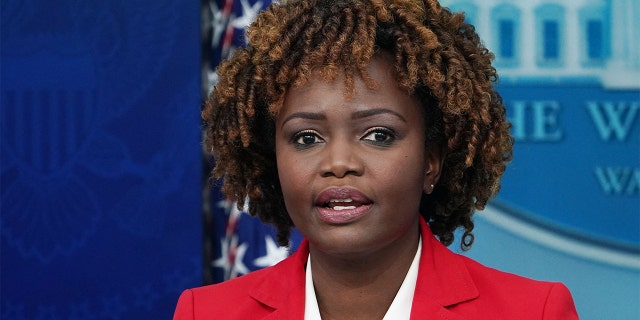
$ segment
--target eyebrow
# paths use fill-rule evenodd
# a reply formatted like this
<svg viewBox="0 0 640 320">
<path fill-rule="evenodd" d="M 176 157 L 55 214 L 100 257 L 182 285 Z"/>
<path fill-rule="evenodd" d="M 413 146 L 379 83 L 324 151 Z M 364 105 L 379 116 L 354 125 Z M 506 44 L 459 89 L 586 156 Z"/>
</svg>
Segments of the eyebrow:
<svg viewBox="0 0 640 320">
<path fill-rule="evenodd" d="M 304 112 L 297 112 L 293 113 L 283 120 L 282 125 L 281 123 L 281 128 L 284 127 L 284 124 L 289 121 L 293 119 L 298 118 L 313 120 L 326 120 L 326 115 L 322 113 Z"/>
<path fill-rule="evenodd" d="M 407 121 L 402 115 L 392 110 L 384 108 L 372 108 L 374 109 L 370 109 L 359 111 L 354 112 L 351 117 L 353 119 L 359 119 L 373 116 L 381 114 L 389 114 L 393 115 L 397 117 L 402 121 L 406 123 Z"/>
<path fill-rule="evenodd" d="M 402 115 L 392 110 L 384 108 L 373 108 L 354 112 L 351 116 L 352 119 L 360 119 L 369 117 L 381 114 L 390 114 L 395 116 L 402 121 L 406 123 L 407 121 Z M 299 118 L 303 119 L 316 120 L 326 120 L 327 118 L 324 113 L 304 112 L 295 112 L 290 115 L 284 119 L 281 125 L 281 128 L 284 127 L 285 123 L 293 119 Z"/>
</svg>

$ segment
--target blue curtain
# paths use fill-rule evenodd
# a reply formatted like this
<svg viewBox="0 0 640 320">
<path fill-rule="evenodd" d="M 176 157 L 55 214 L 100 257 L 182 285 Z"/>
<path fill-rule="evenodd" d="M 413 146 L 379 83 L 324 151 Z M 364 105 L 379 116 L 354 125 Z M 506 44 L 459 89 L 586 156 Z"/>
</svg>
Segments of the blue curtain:
<svg viewBox="0 0 640 320">
<path fill-rule="evenodd" d="M 107 1 L 82 0 L 40 1 L 3 0 L 1 22 L 1 197 L 1 319 L 169 319 L 181 290 L 202 284 L 202 252 L 201 209 L 202 157 L 199 126 L 200 88 L 200 3 L 175 0 Z"/>
</svg>

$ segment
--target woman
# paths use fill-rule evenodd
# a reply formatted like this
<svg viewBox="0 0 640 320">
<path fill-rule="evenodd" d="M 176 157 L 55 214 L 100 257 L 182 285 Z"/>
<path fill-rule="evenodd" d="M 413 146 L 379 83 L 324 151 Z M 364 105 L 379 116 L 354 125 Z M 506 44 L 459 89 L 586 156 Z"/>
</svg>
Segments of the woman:
<svg viewBox="0 0 640 320">
<path fill-rule="evenodd" d="M 492 56 L 482 45 L 472 27 L 433 0 L 299 0 L 273 5 L 259 16 L 248 32 L 249 46 L 239 50 L 217 70 L 221 78 L 207 102 L 203 116 L 208 125 L 207 146 L 212 149 L 217 162 L 212 175 L 224 179 L 223 192 L 241 206 L 248 198 L 250 213 L 277 227 L 279 244 L 287 246 L 290 229 L 295 225 L 305 238 L 297 252 L 279 264 L 224 283 L 185 291 L 180 299 L 173 319 L 578 319 L 569 291 L 561 284 L 540 282 L 493 270 L 448 250 L 455 229 L 463 228 L 461 247 L 467 250 L 473 243 L 473 211 L 483 209 L 489 198 L 496 194 L 506 164 L 511 158 L 512 140 L 502 100 L 492 87 L 497 75 L 490 63 Z"/>
</svg>

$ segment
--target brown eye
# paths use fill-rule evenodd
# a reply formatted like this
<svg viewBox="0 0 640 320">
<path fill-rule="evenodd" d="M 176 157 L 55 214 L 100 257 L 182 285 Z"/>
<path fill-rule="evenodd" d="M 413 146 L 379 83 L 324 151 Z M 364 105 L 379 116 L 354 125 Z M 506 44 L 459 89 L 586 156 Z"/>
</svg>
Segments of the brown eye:
<svg viewBox="0 0 640 320">
<path fill-rule="evenodd" d="M 367 131 L 363 137 L 362 140 L 378 145 L 386 146 L 392 144 L 395 140 L 395 135 L 393 131 L 387 128 L 377 127 L 379 128 L 373 128 Z"/>
<path fill-rule="evenodd" d="M 323 142 L 323 141 L 318 135 L 318 134 L 312 131 L 301 131 L 293 136 L 292 141 L 293 144 L 299 147 L 306 147 L 310 146 L 314 144 Z"/>
<path fill-rule="evenodd" d="M 307 134 L 305 134 L 297 139 L 296 142 L 300 144 L 309 144 L 317 142 L 315 141 L 317 140 L 315 135 Z"/>
</svg>

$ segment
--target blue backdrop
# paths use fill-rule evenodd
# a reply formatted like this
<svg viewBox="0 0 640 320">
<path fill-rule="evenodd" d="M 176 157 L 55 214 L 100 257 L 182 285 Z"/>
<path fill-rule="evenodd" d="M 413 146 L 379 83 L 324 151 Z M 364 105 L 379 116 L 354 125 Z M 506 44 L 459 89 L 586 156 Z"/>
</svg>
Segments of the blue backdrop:
<svg viewBox="0 0 640 320">
<path fill-rule="evenodd" d="M 1 319 L 170 319 L 180 290 L 202 284 L 201 187 L 202 159 L 199 124 L 200 86 L 200 3 L 175 0 L 47 1 L 3 0 L 1 20 L 1 226 Z"/>
<path fill-rule="evenodd" d="M 1 0 L 0 155 L 0 319 L 169 319 L 181 289 L 248 273 L 284 258 L 289 252 L 274 245 L 271 230 L 222 199 L 215 190 L 201 198 L 203 174 L 199 112 L 201 86 L 209 89 L 216 79 L 213 67 L 244 40 L 242 30 L 269 1 L 265 0 L 211 0 L 202 8 L 204 48 L 201 44 L 201 4 L 176 0 L 44 1 Z M 633 0 L 586 1 L 564 0 L 532 0 L 520 3 L 507 0 L 441 0 L 457 10 L 464 10 L 496 57 L 501 79 L 499 90 L 504 96 L 516 141 L 514 160 L 507 170 L 501 194 L 485 211 L 476 216 L 476 243 L 468 255 L 490 266 L 535 278 L 565 282 L 572 292 L 582 319 L 636 319 L 640 317 L 640 121 L 640 20 L 640 2 Z M 201 49 L 204 53 L 204 81 L 201 85 Z M 301 239 L 295 233 L 293 249 Z M 202 206 L 211 209 L 202 217 Z"/>
</svg>

